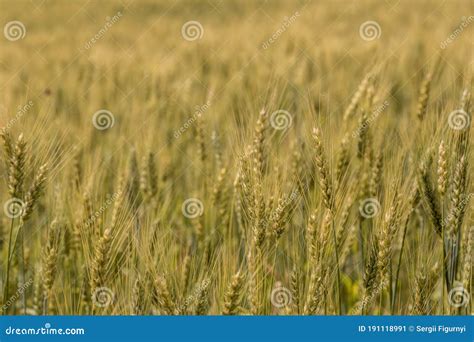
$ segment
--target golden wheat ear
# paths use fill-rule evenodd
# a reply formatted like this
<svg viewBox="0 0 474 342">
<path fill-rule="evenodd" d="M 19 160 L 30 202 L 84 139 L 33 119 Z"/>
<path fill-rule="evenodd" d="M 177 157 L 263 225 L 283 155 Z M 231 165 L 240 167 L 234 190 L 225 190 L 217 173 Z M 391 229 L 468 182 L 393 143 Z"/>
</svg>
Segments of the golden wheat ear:
<svg viewBox="0 0 474 342">
<path fill-rule="evenodd" d="M 324 204 L 327 209 L 332 210 L 333 202 L 332 182 L 330 177 L 328 167 L 328 163 L 324 151 L 321 140 L 321 133 L 319 128 L 315 127 L 312 132 L 313 139 L 315 148 L 315 159 L 318 171 L 319 171 L 319 182 L 322 194 Z"/>
<path fill-rule="evenodd" d="M 241 305 L 240 301 L 242 296 L 242 292 L 244 281 L 243 274 L 239 271 L 233 276 L 230 284 L 229 285 L 224 297 L 224 308 L 222 312 L 223 315 L 234 315 L 238 314 Z"/>
<path fill-rule="evenodd" d="M 30 217 L 32 213 L 34 208 L 37 203 L 44 188 L 47 177 L 47 164 L 43 164 L 39 169 L 37 173 L 29 190 L 25 196 L 25 203 L 22 218 L 23 221 L 27 221 Z"/>
</svg>

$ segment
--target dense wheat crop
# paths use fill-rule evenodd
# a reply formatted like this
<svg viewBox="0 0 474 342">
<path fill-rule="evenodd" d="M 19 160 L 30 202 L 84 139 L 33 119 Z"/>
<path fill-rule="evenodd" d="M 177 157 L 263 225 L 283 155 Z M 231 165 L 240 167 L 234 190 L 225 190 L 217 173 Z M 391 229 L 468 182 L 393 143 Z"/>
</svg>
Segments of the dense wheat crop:
<svg viewBox="0 0 474 342">
<path fill-rule="evenodd" d="M 469 0 L 389 1 L 34 1 L 18 0 L 0 2 L 0 22 L 4 30 L 0 40 L 0 122 L 2 128 L 0 250 L 1 301 L 3 314 L 170 314 L 295 314 L 439 314 L 464 315 L 472 313 L 473 187 L 472 128 L 472 4 Z"/>
</svg>

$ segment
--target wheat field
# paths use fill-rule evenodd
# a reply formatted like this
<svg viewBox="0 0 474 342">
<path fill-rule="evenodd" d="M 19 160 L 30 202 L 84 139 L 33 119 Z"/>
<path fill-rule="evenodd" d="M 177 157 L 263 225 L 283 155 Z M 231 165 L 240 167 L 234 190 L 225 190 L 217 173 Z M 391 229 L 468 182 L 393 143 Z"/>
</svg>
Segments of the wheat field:
<svg viewBox="0 0 474 342">
<path fill-rule="evenodd" d="M 474 238 L 472 128 L 473 27 L 472 4 L 469 0 L 331 1 L 128 1 L 4 0 L 0 2 L 0 88 L 1 163 L 0 274 L 2 314 L 11 315 L 471 315 L 472 311 Z"/>
</svg>

